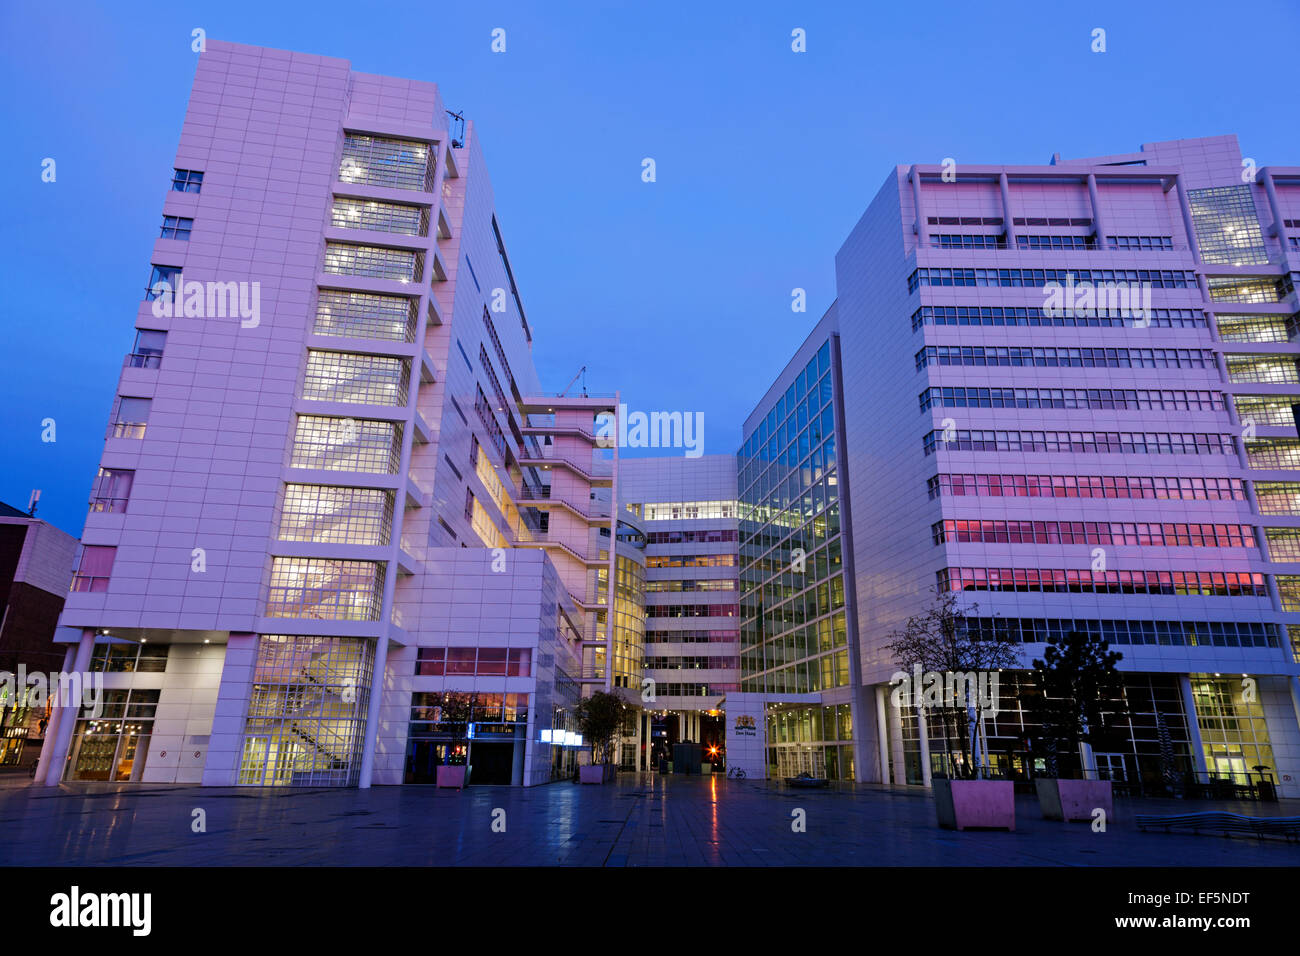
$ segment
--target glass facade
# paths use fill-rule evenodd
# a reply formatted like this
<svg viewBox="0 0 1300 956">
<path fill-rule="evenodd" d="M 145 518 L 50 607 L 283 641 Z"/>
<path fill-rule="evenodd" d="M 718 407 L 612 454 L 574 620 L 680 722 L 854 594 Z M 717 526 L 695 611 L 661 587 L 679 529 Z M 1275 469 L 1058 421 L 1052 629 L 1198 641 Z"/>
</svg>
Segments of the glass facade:
<svg viewBox="0 0 1300 956">
<path fill-rule="evenodd" d="M 377 546 L 388 545 L 391 534 L 394 498 L 394 492 L 380 489 L 314 485 L 287 483 L 285 490 L 278 537 L 282 540 Z"/>
<path fill-rule="evenodd" d="M 849 684 L 849 673 L 830 344 L 825 342 L 751 435 L 747 435 L 739 456 L 740 493 L 741 687 L 744 692 L 813 692 Z"/>
<path fill-rule="evenodd" d="M 1243 184 L 1239 185 L 1188 190 L 1188 201 L 1202 259 L 1206 262 L 1232 265 L 1265 264 L 1269 261 L 1250 186 Z"/>
<path fill-rule="evenodd" d="M 302 636 L 260 635 L 237 782 L 242 785 L 265 786 L 355 785 L 359 777 L 360 760 L 373 668 L 373 642 L 363 639 Z"/>
<path fill-rule="evenodd" d="M 158 689 L 103 690 L 101 711 L 92 717 L 93 708 L 87 706 L 75 728 L 66 779 L 81 781 L 139 781 L 146 760 L 160 693 Z"/>
</svg>

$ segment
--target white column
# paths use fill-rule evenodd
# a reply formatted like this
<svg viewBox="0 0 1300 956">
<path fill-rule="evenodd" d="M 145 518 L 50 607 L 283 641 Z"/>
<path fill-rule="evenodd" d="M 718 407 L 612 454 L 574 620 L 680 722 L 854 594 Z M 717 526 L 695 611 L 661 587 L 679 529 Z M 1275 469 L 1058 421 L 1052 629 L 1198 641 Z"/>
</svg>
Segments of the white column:
<svg viewBox="0 0 1300 956">
<path fill-rule="evenodd" d="M 1097 778 L 1097 774 L 1095 762 L 1091 745 L 1085 742 L 1079 742 L 1079 756 L 1084 779 L 1093 780 Z"/>
<path fill-rule="evenodd" d="M 885 685 L 876 685 L 875 690 L 876 717 L 879 754 L 880 782 L 885 785 L 890 784 L 889 749 Z"/>
<path fill-rule="evenodd" d="M 923 707 L 918 706 L 916 710 L 918 718 L 918 726 L 919 732 L 918 736 L 922 773 L 923 778 L 922 782 L 925 787 L 931 787 L 932 779 L 927 716 Z"/>
<path fill-rule="evenodd" d="M 387 636 L 380 636 L 376 642 L 374 668 L 366 719 L 362 757 L 358 787 L 367 790 L 371 785 L 373 768 L 385 677 L 388 640 Z"/>
<path fill-rule="evenodd" d="M 70 705 L 59 708 L 60 713 L 53 751 L 49 747 L 49 736 L 41 754 L 43 760 L 49 750 L 49 758 L 44 779 L 45 786 L 58 786 L 62 777 L 70 743 L 77 723 L 77 717 L 81 707 L 81 701 L 73 701 Z M 93 651 L 95 633 L 93 629 L 85 629 L 77 646 L 71 672 L 80 675 L 79 679 L 84 682 L 88 677 L 90 663 Z"/>
<path fill-rule="evenodd" d="M 46 730 L 34 780 L 42 784 L 48 774 L 50 758 L 53 750 L 52 742 L 57 739 L 62 713 L 62 707 L 52 707 Z M 66 673 L 71 669 L 77 648 L 76 644 L 68 644 L 66 650 L 61 670 Z"/>
<path fill-rule="evenodd" d="M 1189 674 L 1180 674 L 1180 692 L 1182 697 L 1189 733 L 1190 746 L 1195 768 L 1202 774 L 1208 774 L 1203 743 L 1199 728 Z"/>
</svg>

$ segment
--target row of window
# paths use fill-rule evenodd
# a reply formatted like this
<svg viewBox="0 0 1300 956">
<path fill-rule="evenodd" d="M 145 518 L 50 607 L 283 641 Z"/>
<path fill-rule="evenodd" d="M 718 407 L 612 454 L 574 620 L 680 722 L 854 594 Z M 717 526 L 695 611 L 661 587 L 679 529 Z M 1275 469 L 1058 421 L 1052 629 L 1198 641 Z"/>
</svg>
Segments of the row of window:
<svg viewBox="0 0 1300 956">
<path fill-rule="evenodd" d="M 326 242 L 323 271 L 329 274 L 385 279 L 408 283 L 421 281 L 424 259 L 422 251 L 345 243 Z"/>
<path fill-rule="evenodd" d="M 1300 370 L 1294 357 L 1286 356 L 1247 356 L 1225 355 L 1229 380 L 1235 383 L 1248 383 L 1257 382 L 1281 384 L 1291 384 L 1300 383 Z"/>
<path fill-rule="evenodd" d="M 736 565 L 736 554 L 710 554 L 708 555 L 648 556 L 646 560 L 647 568 L 680 568 L 703 567 L 731 567 Z"/>
<path fill-rule="evenodd" d="M 1293 285 L 1288 275 L 1280 278 L 1262 277 L 1258 278 L 1208 277 L 1207 283 L 1210 299 L 1216 301 L 1263 303 L 1283 302 L 1293 290 Z"/>
<path fill-rule="evenodd" d="M 298 415 L 290 461 L 290 467 L 334 471 L 353 471 L 378 474 L 396 474 L 400 459 L 402 439 L 402 424 L 390 421 Z"/>
<path fill-rule="evenodd" d="M 1125 432 L 1015 431 L 952 429 L 945 437 L 945 431 L 933 430 L 923 436 L 924 454 L 929 455 L 941 450 L 1105 454 L 1237 454 L 1232 435 L 1208 433 L 1133 433 Z"/>
<path fill-rule="evenodd" d="M 1292 428 L 1297 424 L 1292 408 L 1293 404 L 1300 402 L 1300 396 L 1260 396 L 1238 395 L 1233 399 L 1240 420 L 1244 426 L 1248 424 L 1278 426 Z"/>
<path fill-rule="evenodd" d="M 915 353 L 916 370 L 920 371 L 930 365 L 947 366 L 1067 367 L 1076 368 L 1217 368 L 1214 353 L 1209 349 L 1030 347 L 962 346 L 928 346 Z"/>
<path fill-rule="evenodd" d="M 1141 318 L 1116 310 L 1095 309 L 1045 310 L 1040 308 L 990 306 L 926 306 L 919 307 L 913 314 L 911 320 L 913 332 L 927 325 L 941 326 L 1038 327 L 1126 327 L 1148 325 L 1159 328 L 1201 328 L 1207 325 L 1205 312 L 1194 309 L 1154 308 L 1147 310 L 1149 316 Z"/>
<path fill-rule="evenodd" d="M 448 676 L 457 675 L 531 677 L 532 650 L 527 648 L 482 647 L 423 647 L 418 649 L 415 676 Z"/>
<path fill-rule="evenodd" d="M 267 617 L 306 618 L 329 620 L 378 621 L 381 611 L 385 566 L 382 562 L 292 557 L 273 557 L 266 611 Z"/>
<path fill-rule="evenodd" d="M 436 164 L 431 162 L 431 149 L 429 144 L 417 141 L 347 132 L 345 134 L 339 173 L 340 181 L 390 188 L 430 192 L 433 188 Z"/>
<path fill-rule="evenodd" d="M 737 581 L 733 579 L 708 579 L 704 580 L 694 579 L 685 580 L 652 580 L 646 582 L 645 589 L 647 593 L 676 592 L 715 591 L 731 591 L 737 589 Z"/>
<path fill-rule="evenodd" d="M 1095 235 L 1031 235 L 1016 235 L 1017 249 L 1033 251 L 1046 250 L 1095 250 L 1099 247 Z M 993 234 L 939 234 L 931 236 L 931 246 L 935 248 L 952 249 L 996 250 L 1008 248 L 1005 233 Z M 1173 247 L 1172 236 L 1107 236 L 1107 244 L 1110 249 L 1128 251 L 1171 251 Z"/>
<path fill-rule="evenodd" d="M 1040 287 L 1052 282 L 1068 285 L 1120 283 L 1145 285 L 1154 288 L 1199 289 L 1195 272 L 1179 270 L 1115 269 L 988 269 L 919 267 L 908 278 L 908 292 L 912 293 L 921 287 Z"/>
<path fill-rule="evenodd" d="M 311 349 L 308 354 L 301 398 L 308 400 L 400 407 L 407 403 L 410 360 L 394 356 L 372 355 Z"/>
<path fill-rule="evenodd" d="M 428 207 L 342 197 L 335 197 L 331 211 L 331 225 L 336 228 L 374 231 L 413 236 L 427 236 Z"/>
<path fill-rule="evenodd" d="M 733 529 L 710 529 L 695 531 L 671 531 L 647 532 L 645 536 L 647 544 L 661 545 L 665 544 L 733 542 L 738 540 L 738 532 Z"/>
<path fill-rule="evenodd" d="M 737 517 L 737 502 L 733 500 L 714 500 L 710 501 L 628 503 L 627 509 L 647 521 L 674 520 L 717 519 L 722 518 L 733 519 Z"/>
<path fill-rule="evenodd" d="M 1279 647 L 1277 625 L 1257 622 L 1076 619 L 1053 619 L 986 617 L 964 617 L 958 627 L 978 640 L 991 640 L 1005 635 L 1021 643 L 1044 643 L 1059 641 L 1073 632 L 1087 634 L 1115 645 L 1251 647 Z"/>
<path fill-rule="evenodd" d="M 683 630 L 661 631 L 647 630 L 645 637 L 645 643 L 724 643 L 733 642 L 739 639 L 739 631 L 732 629 L 720 630 Z"/>
<path fill-rule="evenodd" d="M 322 289 L 318 293 L 317 310 L 313 333 L 318 335 L 377 339 L 413 343 L 416 329 L 418 298 L 351 291 Z"/>
<path fill-rule="evenodd" d="M 955 568 L 940 569 L 936 576 L 940 591 L 987 591 L 1056 592 L 1111 594 L 1136 594 L 1268 597 L 1266 575 L 1249 572 L 1147 571 L 1100 571 L 1068 569 L 1016 568 Z"/>
<path fill-rule="evenodd" d="M 1295 315 L 1253 315 L 1219 314 L 1216 318 L 1216 326 L 1221 340 L 1231 342 L 1288 343 L 1300 330 L 1300 323 Z"/>
<path fill-rule="evenodd" d="M 508 448 L 504 432 L 495 415 L 485 393 L 476 383 L 476 392 L 475 409 L 487 432 L 488 437 L 501 460 L 506 459 Z"/>
<path fill-rule="evenodd" d="M 738 613 L 738 604 L 730 604 L 649 605 L 645 610 L 647 618 L 709 617 L 735 617 Z"/>
<path fill-rule="evenodd" d="M 644 657 L 643 665 L 645 669 L 735 669 L 739 667 L 739 658 L 735 656 L 709 657 L 654 656 Z"/>
<path fill-rule="evenodd" d="M 1270 439 L 1259 441 L 1246 441 L 1247 465 L 1255 469 L 1282 469 L 1287 470 L 1300 469 L 1300 442 L 1293 440 Z"/>
<path fill-rule="evenodd" d="M 410 735 L 415 736 L 428 736 L 453 731 L 464 733 L 464 724 L 527 724 L 529 694 L 523 693 L 502 694 L 475 692 L 428 692 L 412 693 Z M 448 725 L 453 723 L 461 725 L 455 728 Z"/>
<path fill-rule="evenodd" d="M 390 542 L 395 492 L 383 489 L 286 483 L 278 535 L 280 540 L 372 546 L 386 546 Z"/>
<path fill-rule="evenodd" d="M 1255 548 L 1256 542 L 1253 526 L 1235 524 L 1170 523 L 947 519 L 932 525 L 932 542 L 937 545 L 947 542 L 1137 546 L 1144 547 L 1210 547 Z"/>
<path fill-rule="evenodd" d="M 1225 395 L 1220 392 L 1200 390 L 1015 388 L 943 386 L 927 388 L 919 394 L 920 412 L 936 408 L 1007 408 L 1030 409 L 1125 409 L 1142 410 L 1217 411 L 1226 409 Z"/>
<path fill-rule="evenodd" d="M 927 479 L 928 496 L 932 499 L 940 495 L 1010 497 L 1105 498 L 1122 498 L 1180 500 L 1246 500 L 1244 484 L 1240 479 L 1187 477 L 1143 476 L 1006 475 L 990 474 L 940 474 Z"/>
</svg>

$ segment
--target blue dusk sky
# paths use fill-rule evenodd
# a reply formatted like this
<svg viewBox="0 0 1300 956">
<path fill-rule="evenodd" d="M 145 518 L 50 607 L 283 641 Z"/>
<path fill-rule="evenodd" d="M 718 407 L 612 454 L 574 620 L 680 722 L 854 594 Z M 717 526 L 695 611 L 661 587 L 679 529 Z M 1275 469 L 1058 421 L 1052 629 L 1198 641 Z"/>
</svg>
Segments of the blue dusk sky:
<svg viewBox="0 0 1300 956">
<path fill-rule="evenodd" d="M 621 390 L 631 409 L 704 412 L 706 453 L 733 453 L 744 417 L 834 297 L 833 255 L 894 164 L 914 162 L 1045 163 L 1055 151 L 1069 157 L 1135 151 L 1142 142 L 1233 133 L 1258 164 L 1300 164 L 1292 76 L 1300 6 L 1273 0 L 1237 7 L 1197 0 L 1163 3 L 606 3 L 224 2 L 4 3 L 0 18 L 7 146 L 0 154 L 7 212 L 0 227 L 5 272 L 2 424 L 5 454 L 0 500 L 24 508 L 31 488 L 44 489 L 39 515 L 79 535 L 123 356 L 128 349 L 195 66 L 190 31 L 201 26 L 210 38 L 346 58 L 356 70 L 437 82 L 447 105 L 475 119 L 495 189 L 498 213 L 535 338 L 534 354 L 545 388 L 558 391 L 583 364 L 591 392 Z M 791 312 L 791 289 L 807 289 L 807 313 Z M 44 157 L 57 159 L 57 182 L 40 180 Z M 1106 53 L 1091 52 L 1091 31 L 1106 29 Z M 644 157 L 657 161 L 657 182 L 641 181 Z M 791 51 L 793 29 L 806 30 L 807 53 Z M 491 32 L 506 30 L 506 53 L 491 52 Z M 41 442 L 46 417 L 57 422 L 57 442 Z"/>
</svg>

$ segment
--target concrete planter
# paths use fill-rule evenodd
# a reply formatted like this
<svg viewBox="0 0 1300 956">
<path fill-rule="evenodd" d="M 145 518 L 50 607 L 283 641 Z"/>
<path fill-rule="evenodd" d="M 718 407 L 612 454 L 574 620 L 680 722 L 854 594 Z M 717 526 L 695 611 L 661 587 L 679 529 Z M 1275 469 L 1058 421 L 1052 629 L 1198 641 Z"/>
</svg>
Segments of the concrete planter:
<svg viewBox="0 0 1300 956">
<path fill-rule="evenodd" d="M 946 829 L 991 828 L 1015 831 L 1014 785 L 1011 781 L 991 780 L 955 780 L 936 778 L 932 782 L 938 825 Z"/>
<path fill-rule="evenodd" d="M 466 783 L 467 773 L 467 765 L 439 765 L 437 769 L 436 786 L 441 787 L 463 789 Z"/>
<path fill-rule="evenodd" d="M 1045 819 L 1067 821 L 1092 821 L 1094 809 L 1102 808 L 1108 821 L 1113 819 L 1113 798 L 1111 781 L 1046 778 L 1035 778 L 1035 784 L 1042 814 Z"/>
<path fill-rule="evenodd" d="M 584 765 L 579 767 L 579 783 L 584 784 L 601 784 L 612 781 L 615 776 L 615 767 L 611 764 L 602 764 L 598 765 Z"/>
</svg>

